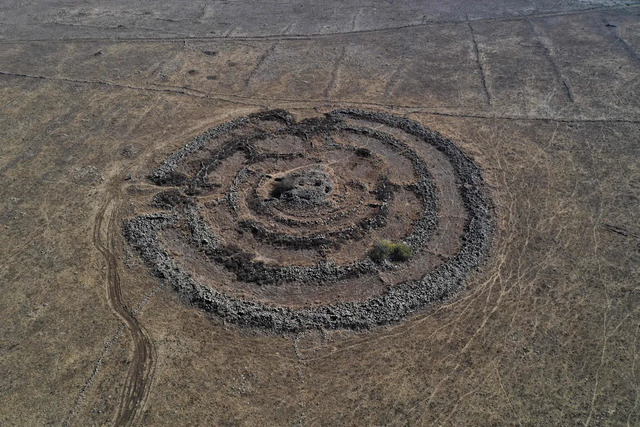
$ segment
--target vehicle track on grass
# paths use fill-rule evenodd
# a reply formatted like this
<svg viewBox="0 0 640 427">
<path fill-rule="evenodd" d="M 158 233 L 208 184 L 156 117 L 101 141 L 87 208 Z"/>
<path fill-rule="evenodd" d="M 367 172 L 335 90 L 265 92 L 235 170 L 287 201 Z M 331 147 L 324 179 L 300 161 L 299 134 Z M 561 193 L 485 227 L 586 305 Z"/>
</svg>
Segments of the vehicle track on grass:
<svg viewBox="0 0 640 427">
<path fill-rule="evenodd" d="M 110 307 L 122 320 L 131 334 L 133 346 L 133 354 L 118 407 L 114 422 L 118 426 L 131 425 L 140 418 L 150 390 L 151 383 L 155 369 L 156 351 L 152 341 L 145 329 L 141 326 L 130 308 L 122 301 L 121 282 L 115 250 L 119 233 L 118 220 L 118 188 L 112 188 L 109 192 L 109 197 L 96 216 L 93 233 L 93 244 L 104 258 L 106 263 L 107 299 Z M 102 227 L 106 222 L 106 227 Z"/>
<path fill-rule="evenodd" d="M 16 44 L 40 42 L 49 43 L 93 43 L 97 42 L 120 43 L 183 43 L 187 41 L 205 42 L 215 40 L 238 41 L 285 40 L 311 40 L 319 38 L 325 38 L 384 33 L 421 28 L 426 28 L 436 25 L 453 25 L 464 23 L 465 19 L 432 19 L 419 22 L 365 29 L 354 29 L 348 30 L 322 33 L 316 32 L 293 34 L 240 35 L 234 36 L 229 35 L 235 28 L 224 34 L 205 36 L 198 36 L 187 34 L 172 33 L 173 37 L 146 37 L 142 36 L 136 37 L 71 37 L 33 38 L 0 40 L 0 44 Z M 582 9 L 552 10 L 508 16 L 490 16 L 471 19 L 471 23 L 496 22 L 507 22 L 520 21 L 528 19 L 569 16 L 637 8 L 638 4 L 630 2 L 626 4 L 587 7 Z M 55 21 L 51 23 L 37 22 L 26 25 L 38 25 L 51 24 L 57 26 L 76 27 L 112 30 L 114 29 L 105 26 L 59 22 Z M 156 29 L 132 26 L 130 30 L 157 31 Z M 0 21 L 0 25 L 16 25 L 9 22 Z"/>
</svg>

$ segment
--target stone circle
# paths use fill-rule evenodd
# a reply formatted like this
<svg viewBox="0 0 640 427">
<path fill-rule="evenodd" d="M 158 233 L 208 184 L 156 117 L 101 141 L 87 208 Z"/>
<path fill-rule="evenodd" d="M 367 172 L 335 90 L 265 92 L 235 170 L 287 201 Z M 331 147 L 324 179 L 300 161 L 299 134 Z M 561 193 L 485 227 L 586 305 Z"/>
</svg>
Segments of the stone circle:
<svg viewBox="0 0 640 427">
<path fill-rule="evenodd" d="M 233 323 L 281 332 L 318 328 L 365 329 L 398 321 L 423 308 L 446 299 L 463 287 L 466 277 L 488 256 L 493 228 L 492 210 L 479 166 L 451 141 L 411 120 L 384 113 L 345 109 L 297 122 L 291 114 L 281 109 L 246 116 L 211 128 L 168 157 L 148 178 L 159 189 L 151 201 L 155 213 L 140 215 L 124 222 L 124 235 L 157 277 L 170 284 L 186 302 Z M 404 262 L 372 260 L 369 250 L 384 240 L 407 246 L 413 256 Z"/>
</svg>

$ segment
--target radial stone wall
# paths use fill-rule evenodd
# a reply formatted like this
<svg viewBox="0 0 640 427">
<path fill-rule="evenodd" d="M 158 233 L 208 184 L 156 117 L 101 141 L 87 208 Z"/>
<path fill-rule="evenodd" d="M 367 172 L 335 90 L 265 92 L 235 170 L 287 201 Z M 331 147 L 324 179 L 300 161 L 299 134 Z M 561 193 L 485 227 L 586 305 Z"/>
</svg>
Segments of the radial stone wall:
<svg viewBox="0 0 640 427">
<path fill-rule="evenodd" d="M 234 323 L 277 331 L 293 331 L 317 327 L 362 329 L 397 321 L 419 309 L 449 297 L 488 253 L 492 228 L 491 210 L 478 166 L 450 141 L 412 121 L 387 114 L 355 110 L 337 110 L 320 117 L 296 122 L 287 111 L 275 110 L 237 119 L 209 129 L 169 157 L 149 177 L 159 190 L 151 202 L 158 212 L 139 216 L 124 223 L 124 235 L 158 277 L 169 282 L 185 301 Z M 406 262 L 372 260 L 368 253 L 376 243 L 386 240 L 410 246 L 414 255 Z"/>
</svg>

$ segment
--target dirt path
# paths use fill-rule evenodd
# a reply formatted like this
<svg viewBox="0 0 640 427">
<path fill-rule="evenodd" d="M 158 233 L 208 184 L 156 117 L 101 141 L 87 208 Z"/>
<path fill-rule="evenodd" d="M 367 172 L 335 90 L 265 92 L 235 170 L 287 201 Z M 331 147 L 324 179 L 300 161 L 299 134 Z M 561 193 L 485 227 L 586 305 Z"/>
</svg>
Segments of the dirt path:
<svg viewBox="0 0 640 427">
<path fill-rule="evenodd" d="M 122 300 L 121 286 L 117 258 L 114 254 L 117 243 L 119 217 L 117 204 L 119 189 L 112 188 L 108 199 L 98 212 L 95 222 L 93 236 L 93 243 L 106 261 L 107 273 L 107 299 L 110 306 L 124 322 L 130 332 L 133 343 L 133 355 L 115 418 L 115 425 L 119 426 L 132 425 L 139 420 L 150 390 L 150 386 L 155 368 L 156 352 L 152 341 L 145 330 L 139 323 L 129 307 Z"/>
</svg>

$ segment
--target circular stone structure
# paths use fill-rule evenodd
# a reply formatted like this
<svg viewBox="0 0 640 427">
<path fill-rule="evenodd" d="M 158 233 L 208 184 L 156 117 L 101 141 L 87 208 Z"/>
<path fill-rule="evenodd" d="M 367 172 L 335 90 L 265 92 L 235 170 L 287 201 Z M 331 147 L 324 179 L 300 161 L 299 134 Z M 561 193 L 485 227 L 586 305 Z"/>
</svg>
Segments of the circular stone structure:
<svg viewBox="0 0 640 427">
<path fill-rule="evenodd" d="M 282 332 L 322 327 L 364 329 L 397 321 L 424 307 L 447 298 L 462 287 L 466 277 L 488 254 L 493 227 L 492 210 L 479 167 L 452 142 L 413 121 L 384 113 L 344 109 L 298 122 L 286 111 L 274 110 L 243 117 L 209 129 L 170 156 L 148 178 L 159 189 L 150 203 L 157 211 L 125 221 L 124 234 L 156 276 L 169 283 L 186 302 L 237 324 Z M 371 256 L 371 249 L 387 242 L 412 254 L 411 258 L 396 262 Z"/>
<path fill-rule="evenodd" d="M 276 198 L 296 204 L 320 204 L 326 201 L 327 197 L 332 193 L 334 188 L 333 181 L 329 175 L 321 170 L 312 168 L 288 173 L 283 177 L 275 178 L 275 182 L 271 195 Z"/>
</svg>

